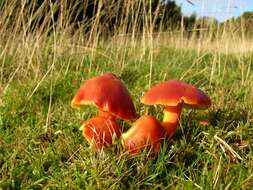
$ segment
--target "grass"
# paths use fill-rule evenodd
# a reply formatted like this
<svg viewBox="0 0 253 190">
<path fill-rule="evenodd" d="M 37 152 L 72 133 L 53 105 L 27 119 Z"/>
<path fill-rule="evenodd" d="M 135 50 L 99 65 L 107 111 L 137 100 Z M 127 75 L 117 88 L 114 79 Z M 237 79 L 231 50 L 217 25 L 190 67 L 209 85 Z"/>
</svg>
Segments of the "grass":
<svg viewBox="0 0 253 190">
<path fill-rule="evenodd" d="M 53 40 L 49 40 L 44 43 L 38 43 L 38 47 L 20 45 L 10 50 L 3 50 L 0 58 L 1 70 L 0 131 L 0 189 L 156 189 L 251 189 L 253 185 L 253 119 L 252 114 L 253 106 L 253 95 L 252 54 L 246 52 L 230 53 L 223 53 L 215 51 L 198 51 L 193 48 L 176 48 L 154 43 L 153 48 L 145 47 L 141 44 L 132 46 L 117 46 L 113 43 L 107 46 L 102 45 L 95 48 L 73 45 L 54 44 Z M 135 158 L 131 158 L 122 150 L 118 156 L 113 153 L 114 146 L 102 153 L 97 153 L 91 149 L 79 130 L 81 122 L 95 115 L 97 111 L 92 107 L 86 107 L 80 110 L 73 110 L 70 106 L 70 102 L 75 92 L 85 80 L 106 72 L 113 72 L 123 80 L 131 93 L 137 110 L 140 115 L 148 113 L 162 119 L 162 108 L 142 105 L 139 100 L 142 94 L 152 86 L 160 81 L 172 79 L 180 79 L 199 87 L 209 94 L 213 102 L 212 107 L 206 111 L 184 110 L 176 136 L 170 140 L 166 140 L 158 157 L 147 160 L 145 156 L 141 155 Z M 201 125 L 199 120 L 204 118 L 210 121 L 210 125 Z M 121 122 L 124 131 L 130 127 L 131 123 Z"/>
</svg>

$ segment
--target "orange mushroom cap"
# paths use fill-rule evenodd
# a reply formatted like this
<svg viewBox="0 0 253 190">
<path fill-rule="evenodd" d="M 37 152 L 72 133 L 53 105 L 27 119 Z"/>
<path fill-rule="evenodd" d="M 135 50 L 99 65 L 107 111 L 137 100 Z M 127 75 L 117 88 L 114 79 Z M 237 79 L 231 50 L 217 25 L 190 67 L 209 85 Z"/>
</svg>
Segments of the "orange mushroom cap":
<svg viewBox="0 0 253 190">
<path fill-rule="evenodd" d="M 155 153 L 159 153 L 158 152 L 160 148 L 161 140 L 164 138 L 165 130 L 157 119 L 153 117 L 148 115 L 143 115 L 145 116 L 141 116 L 127 132 L 123 134 L 122 135 L 124 141 L 124 145 L 126 149 L 127 150 L 133 155 L 134 155 L 145 148 L 149 150 L 153 149 Z"/>
<path fill-rule="evenodd" d="M 147 92 L 144 95 L 141 99 L 142 103 L 150 105 L 159 104 L 167 106 L 177 106 L 181 104 L 186 107 L 198 109 L 203 109 L 207 108 L 211 106 L 211 101 L 210 99 L 204 92 L 197 88 L 191 85 L 178 80 L 171 80 L 163 82 L 162 82 L 158 84 L 153 87 Z"/>
<path fill-rule="evenodd" d="M 110 119 L 98 116 L 96 117 L 94 117 L 86 121 L 82 124 L 83 132 L 83 136 L 93 145 L 99 150 L 105 145 L 112 144 L 113 136 L 120 138 L 121 134 L 121 131 L 118 125 L 114 119 Z"/>
<path fill-rule="evenodd" d="M 129 93 L 122 81 L 118 79 L 113 73 L 108 73 L 101 76 L 98 76 L 86 81 L 80 88 L 75 95 L 71 103 L 72 108 L 76 108 L 85 105 L 93 104 L 98 108 L 103 111 L 108 112 L 113 115 L 121 118 L 126 120 L 130 120 L 136 118 L 136 113 L 135 108 Z"/>
</svg>

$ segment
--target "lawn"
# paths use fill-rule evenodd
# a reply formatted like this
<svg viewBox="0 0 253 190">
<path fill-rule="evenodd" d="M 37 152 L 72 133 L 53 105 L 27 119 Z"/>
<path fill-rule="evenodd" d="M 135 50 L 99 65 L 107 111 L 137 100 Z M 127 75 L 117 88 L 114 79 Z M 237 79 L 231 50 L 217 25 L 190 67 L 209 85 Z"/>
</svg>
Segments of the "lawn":
<svg viewBox="0 0 253 190">
<path fill-rule="evenodd" d="M 89 47 L 55 41 L 49 37 L 43 41 L 21 43 L 8 49 L 0 45 L 0 75 L 1 79 L 0 110 L 0 189 L 154 189 L 253 189 L 253 77 L 252 73 L 253 55 L 248 52 L 241 52 L 235 53 L 203 50 L 199 51 L 193 48 L 177 48 L 168 46 L 164 43 L 157 43 L 151 44 L 149 40 L 146 46 L 141 43 L 121 45 L 114 42 L 104 43 L 96 47 Z M 96 115 L 96 109 L 91 106 L 84 107 L 80 110 L 76 110 L 70 107 L 70 103 L 76 91 L 85 80 L 107 72 L 114 72 L 125 84 L 130 92 L 139 115 L 150 114 L 162 120 L 162 106 L 149 106 L 141 104 L 139 99 L 150 87 L 161 81 L 172 79 L 178 79 L 197 86 L 209 95 L 212 101 L 212 106 L 207 110 L 194 110 L 184 109 L 176 135 L 171 139 L 165 140 L 158 156 L 147 159 L 144 153 L 133 158 L 126 153 L 119 142 L 99 153 L 92 149 L 84 138 L 79 128 L 82 122 Z M 124 132 L 131 127 L 132 123 L 118 120 Z M 204 125 L 199 121 L 208 119 L 208 124 Z M 115 147 L 120 147 L 120 151 L 115 155 Z"/>
</svg>

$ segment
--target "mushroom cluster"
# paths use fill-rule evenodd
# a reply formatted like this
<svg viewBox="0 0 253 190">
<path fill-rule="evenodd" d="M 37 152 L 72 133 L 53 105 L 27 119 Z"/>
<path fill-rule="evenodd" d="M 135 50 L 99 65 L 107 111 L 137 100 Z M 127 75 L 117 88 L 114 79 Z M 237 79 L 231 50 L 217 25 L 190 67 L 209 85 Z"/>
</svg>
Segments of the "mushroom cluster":
<svg viewBox="0 0 253 190">
<path fill-rule="evenodd" d="M 155 117 L 148 115 L 141 116 L 133 125 L 129 130 L 122 134 L 119 124 L 117 123 L 117 119 L 121 119 L 130 121 L 136 118 L 137 116 L 133 102 L 129 93 L 123 82 L 118 77 L 111 73 L 106 73 L 106 74 L 92 78 L 84 83 L 76 93 L 71 103 L 71 107 L 78 108 L 84 105 L 95 105 L 98 109 L 98 116 L 89 119 L 82 124 L 83 135 L 88 141 L 88 142 L 98 150 L 100 150 L 104 147 L 112 144 L 114 138 L 118 139 L 122 137 L 124 147 L 132 156 L 144 150 L 151 151 L 158 153 L 163 139 L 167 137 L 171 138 L 175 133 L 179 121 L 182 108 L 206 109 L 211 106 L 211 100 L 202 90 L 178 80 L 169 80 L 158 84 L 148 90 L 141 99 L 141 103 L 149 105 L 165 105 L 163 122 L 158 121 Z"/>
<path fill-rule="evenodd" d="M 71 103 L 71 107 L 78 108 L 84 105 L 95 105 L 98 109 L 98 116 L 92 118 L 84 122 L 81 127 L 83 128 L 83 136 L 94 146 L 98 149 L 101 149 L 105 145 L 112 144 L 113 136 L 120 138 L 121 132 L 119 125 L 117 123 L 116 118 L 120 118 L 126 120 L 131 120 L 136 117 L 136 113 L 134 105 L 127 89 L 121 81 L 112 73 L 108 73 L 101 76 L 95 77 L 85 82 L 76 93 Z"/>
</svg>

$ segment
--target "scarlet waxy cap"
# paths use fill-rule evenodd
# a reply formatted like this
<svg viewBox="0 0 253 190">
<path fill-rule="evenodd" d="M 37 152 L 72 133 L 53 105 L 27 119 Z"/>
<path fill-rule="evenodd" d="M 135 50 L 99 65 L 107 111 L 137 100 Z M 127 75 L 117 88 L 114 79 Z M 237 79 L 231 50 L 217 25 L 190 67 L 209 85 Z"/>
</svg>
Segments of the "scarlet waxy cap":
<svg viewBox="0 0 253 190">
<path fill-rule="evenodd" d="M 136 117 L 136 113 L 135 108 L 129 93 L 122 81 L 118 79 L 113 73 L 108 73 L 101 76 L 95 77 L 91 79 L 86 81 L 80 88 L 77 92 L 72 101 L 71 106 L 75 108 L 80 106 L 85 105 L 93 104 L 99 109 L 103 111 L 108 112 L 113 115 L 121 118 L 127 120 L 131 120 Z"/>
<path fill-rule="evenodd" d="M 100 149 L 105 145 L 107 145 L 112 144 L 113 136 L 120 138 L 121 134 L 121 131 L 118 125 L 114 119 L 110 119 L 99 116 L 95 117 L 94 117 L 86 121 L 82 124 L 83 132 L 83 136 L 93 145 L 99 150 Z"/>
<path fill-rule="evenodd" d="M 204 92 L 197 88 L 193 86 L 178 80 L 170 80 L 168 81 L 162 82 L 158 84 L 153 87 L 147 92 L 144 95 L 141 99 L 142 103 L 150 105 L 159 104 L 167 106 L 177 106 L 181 104 L 186 107 L 198 109 L 204 109 L 211 106 L 211 101 L 210 99 Z"/>
<path fill-rule="evenodd" d="M 148 115 L 143 115 L 145 116 L 141 116 L 127 132 L 123 134 L 122 135 L 124 141 L 124 145 L 127 151 L 128 150 L 133 155 L 146 148 L 151 149 L 152 147 L 155 153 L 159 152 L 161 141 L 164 138 L 165 130 L 157 119 L 153 117 Z"/>
</svg>

